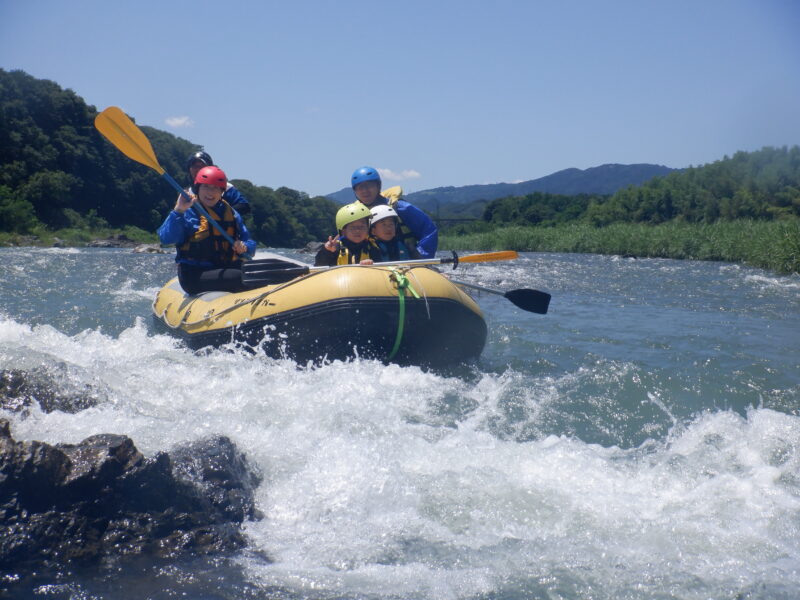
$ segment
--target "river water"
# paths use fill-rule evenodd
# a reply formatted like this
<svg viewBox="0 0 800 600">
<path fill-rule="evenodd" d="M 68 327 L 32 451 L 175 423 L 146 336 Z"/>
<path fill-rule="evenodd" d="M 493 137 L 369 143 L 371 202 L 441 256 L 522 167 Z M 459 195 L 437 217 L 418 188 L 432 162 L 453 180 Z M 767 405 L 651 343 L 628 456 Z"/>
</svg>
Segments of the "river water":
<svg viewBox="0 0 800 600">
<path fill-rule="evenodd" d="M 69 574 L 16 592 L 30 598 L 185 598 L 464 599 L 597 598 L 766 599 L 800 597 L 800 279 L 729 264 L 558 254 L 523 254 L 518 260 L 459 268 L 457 279 L 500 289 L 531 287 L 553 294 L 549 315 L 525 313 L 499 295 L 477 295 L 490 331 L 480 362 L 441 373 L 360 360 L 315 367 L 229 350 L 193 353 L 151 327 L 150 306 L 153 296 L 174 271 L 172 256 L 135 254 L 126 250 L 0 248 L 0 369 L 48 369 L 65 389 L 89 389 L 105 400 L 80 413 L 7 413 L 15 439 L 75 443 L 101 431 L 129 435 L 145 455 L 217 433 L 229 436 L 264 476 L 256 501 L 265 518 L 244 524 L 250 546 L 236 556 L 163 565 L 137 559 L 108 574 Z"/>
</svg>

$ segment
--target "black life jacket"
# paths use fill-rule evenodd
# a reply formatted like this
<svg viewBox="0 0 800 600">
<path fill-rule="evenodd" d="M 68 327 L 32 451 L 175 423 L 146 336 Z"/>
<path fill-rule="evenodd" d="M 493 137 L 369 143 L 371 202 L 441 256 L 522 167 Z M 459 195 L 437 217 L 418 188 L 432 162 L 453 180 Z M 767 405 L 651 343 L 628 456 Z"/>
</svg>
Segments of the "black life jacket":
<svg viewBox="0 0 800 600">
<path fill-rule="evenodd" d="M 393 239 L 386 241 L 375 238 L 373 242 L 381 253 L 381 260 L 395 261 L 411 259 L 419 259 L 420 256 L 416 249 L 415 244 L 405 241 L 399 233 Z"/>
<path fill-rule="evenodd" d="M 380 259 L 380 251 L 369 238 L 357 244 L 355 244 L 343 237 L 339 241 L 339 253 L 337 259 L 337 265 L 358 264 L 364 259 L 370 258 L 376 261 Z"/>
<path fill-rule="evenodd" d="M 241 262 L 237 257 L 232 246 L 208 220 L 204 215 L 198 213 L 199 223 L 197 230 L 184 244 L 178 247 L 177 258 L 190 259 L 196 261 L 208 262 L 218 268 L 240 266 Z M 206 208 L 209 215 L 232 239 L 236 239 L 238 233 L 234 210 L 227 202 L 221 200 L 224 210 L 222 217 L 214 209 Z"/>
</svg>

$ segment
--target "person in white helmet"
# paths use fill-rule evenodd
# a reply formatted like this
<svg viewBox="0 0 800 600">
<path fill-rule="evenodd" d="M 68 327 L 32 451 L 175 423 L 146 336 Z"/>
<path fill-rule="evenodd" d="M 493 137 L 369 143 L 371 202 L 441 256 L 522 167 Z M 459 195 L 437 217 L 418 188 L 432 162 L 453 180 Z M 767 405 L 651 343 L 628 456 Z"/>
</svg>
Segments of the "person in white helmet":
<svg viewBox="0 0 800 600">
<path fill-rule="evenodd" d="M 372 207 L 370 221 L 370 236 L 380 252 L 380 262 L 414 259 L 420 258 L 420 254 L 416 249 L 414 244 L 404 238 L 400 230 L 398 215 L 392 206 L 379 204 Z"/>
</svg>

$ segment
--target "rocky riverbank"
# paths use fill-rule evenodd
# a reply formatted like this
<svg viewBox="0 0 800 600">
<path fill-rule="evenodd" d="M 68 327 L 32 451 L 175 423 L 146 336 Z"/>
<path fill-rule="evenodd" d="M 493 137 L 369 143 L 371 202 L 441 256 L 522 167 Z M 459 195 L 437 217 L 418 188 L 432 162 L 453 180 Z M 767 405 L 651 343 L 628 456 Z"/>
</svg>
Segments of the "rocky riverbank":
<svg viewBox="0 0 800 600">
<path fill-rule="evenodd" d="M 100 248 L 131 248 L 133 252 L 142 253 L 158 253 L 162 254 L 173 251 L 170 249 L 164 249 L 158 244 L 145 244 L 129 239 L 123 233 L 105 238 L 95 239 L 86 244 L 87 247 Z"/>
<path fill-rule="evenodd" d="M 157 243 L 144 243 L 130 238 L 123 233 L 117 233 L 108 236 L 95 238 L 85 241 L 66 240 L 55 236 L 44 238 L 34 235 L 13 235 L 0 240 L 0 246 L 27 247 L 54 247 L 58 248 L 71 247 L 116 248 L 129 248 L 138 253 L 167 253 L 172 252 L 172 248 L 164 249 Z"/>
</svg>

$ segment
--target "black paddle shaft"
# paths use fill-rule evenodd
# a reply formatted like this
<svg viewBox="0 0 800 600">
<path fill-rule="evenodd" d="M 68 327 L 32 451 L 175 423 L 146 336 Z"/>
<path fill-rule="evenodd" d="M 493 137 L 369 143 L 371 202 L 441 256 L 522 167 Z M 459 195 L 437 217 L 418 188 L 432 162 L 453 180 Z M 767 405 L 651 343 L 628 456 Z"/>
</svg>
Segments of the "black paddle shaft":
<svg viewBox="0 0 800 600">
<path fill-rule="evenodd" d="M 242 282 L 249 287 L 256 287 L 260 285 L 266 285 L 283 283 L 309 273 L 311 269 L 307 266 L 303 266 L 283 261 L 279 261 L 272 259 L 259 259 L 244 264 L 242 268 Z"/>
</svg>

